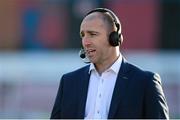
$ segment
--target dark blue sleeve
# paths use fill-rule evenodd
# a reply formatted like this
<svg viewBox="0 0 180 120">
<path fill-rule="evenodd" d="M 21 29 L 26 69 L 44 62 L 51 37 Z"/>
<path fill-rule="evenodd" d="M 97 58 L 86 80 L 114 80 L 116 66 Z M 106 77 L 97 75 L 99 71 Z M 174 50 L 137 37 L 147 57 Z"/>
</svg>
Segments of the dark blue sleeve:
<svg viewBox="0 0 180 120">
<path fill-rule="evenodd" d="M 144 101 L 145 105 L 144 106 L 145 118 L 154 119 L 169 119 L 169 112 L 167 104 L 164 93 L 163 92 L 161 81 L 161 79 L 159 75 L 157 74 L 152 74 L 154 75 L 150 74 L 152 75 L 148 76 L 148 77 L 152 79 L 147 80 L 145 93 L 145 103 Z"/>
</svg>

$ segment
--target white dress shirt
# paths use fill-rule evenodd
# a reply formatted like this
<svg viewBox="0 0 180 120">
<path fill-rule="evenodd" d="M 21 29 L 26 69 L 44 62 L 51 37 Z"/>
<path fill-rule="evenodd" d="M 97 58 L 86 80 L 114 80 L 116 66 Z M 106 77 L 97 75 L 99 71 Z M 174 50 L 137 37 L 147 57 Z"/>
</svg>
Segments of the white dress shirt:
<svg viewBox="0 0 180 120">
<path fill-rule="evenodd" d="M 120 55 L 119 57 L 112 66 L 102 73 L 101 76 L 100 76 L 95 68 L 94 64 L 91 63 L 89 71 L 90 76 L 88 92 L 86 104 L 85 113 L 85 119 L 107 119 L 109 111 L 111 101 L 113 92 L 115 85 L 117 77 L 122 61 L 122 56 Z"/>
</svg>

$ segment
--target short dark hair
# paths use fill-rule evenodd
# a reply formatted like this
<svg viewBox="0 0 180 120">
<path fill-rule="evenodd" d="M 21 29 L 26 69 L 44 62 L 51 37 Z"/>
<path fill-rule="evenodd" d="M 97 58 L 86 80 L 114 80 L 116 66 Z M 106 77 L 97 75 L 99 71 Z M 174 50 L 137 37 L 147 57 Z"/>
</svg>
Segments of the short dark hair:
<svg viewBox="0 0 180 120">
<path fill-rule="evenodd" d="M 112 17 L 109 13 L 101 13 L 102 15 L 102 20 L 107 23 L 109 30 L 114 30 L 116 27 L 114 23 L 114 21 Z M 116 31 L 116 30 L 115 29 L 115 31 Z"/>
</svg>

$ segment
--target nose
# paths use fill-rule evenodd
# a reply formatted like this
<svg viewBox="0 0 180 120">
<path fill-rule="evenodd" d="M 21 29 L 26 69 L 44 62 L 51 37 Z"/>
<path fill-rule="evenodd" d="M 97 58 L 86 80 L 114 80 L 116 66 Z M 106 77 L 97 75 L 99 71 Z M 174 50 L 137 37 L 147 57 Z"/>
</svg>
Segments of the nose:
<svg viewBox="0 0 180 120">
<path fill-rule="evenodd" d="M 87 37 L 83 37 L 82 39 L 82 43 L 84 47 L 86 47 L 90 45 L 91 45 L 91 39 L 90 41 Z"/>
</svg>

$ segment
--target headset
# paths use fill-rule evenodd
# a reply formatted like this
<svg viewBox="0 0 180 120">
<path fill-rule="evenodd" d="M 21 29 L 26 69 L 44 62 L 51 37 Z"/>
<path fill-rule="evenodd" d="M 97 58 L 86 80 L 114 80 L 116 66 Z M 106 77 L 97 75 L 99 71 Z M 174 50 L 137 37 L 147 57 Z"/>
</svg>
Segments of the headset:
<svg viewBox="0 0 180 120">
<path fill-rule="evenodd" d="M 117 16 L 110 10 L 106 8 L 96 8 L 88 12 L 85 16 L 89 16 L 87 15 L 91 14 L 95 12 L 98 12 L 106 14 L 109 14 L 110 18 L 112 19 L 115 26 L 117 28 L 116 31 L 111 32 L 109 36 L 109 39 L 108 40 L 110 45 L 114 47 L 119 46 L 121 43 L 122 45 L 123 39 L 121 32 L 121 25 L 119 20 Z M 87 58 L 86 57 L 85 52 L 86 51 L 82 48 L 79 53 L 79 56 L 83 59 Z"/>
</svg>

